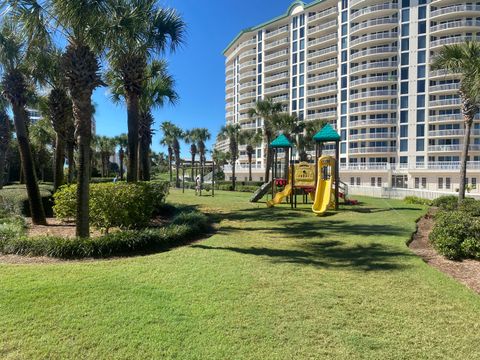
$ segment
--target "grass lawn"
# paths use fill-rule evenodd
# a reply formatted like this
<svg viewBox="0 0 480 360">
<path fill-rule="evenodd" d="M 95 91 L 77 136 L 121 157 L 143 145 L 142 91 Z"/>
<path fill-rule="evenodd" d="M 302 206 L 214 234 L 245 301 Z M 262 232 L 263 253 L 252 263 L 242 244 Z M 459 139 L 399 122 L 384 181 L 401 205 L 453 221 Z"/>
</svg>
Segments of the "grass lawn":
<svg viewBox="0 0 480 360">
<path fill-rule="evenodd" d="M 218 233 L 208 239 L 164 253 L 149 256 L 117 260 L 74 263 L 23 265 L 0 265 L 0 359 L 318 359 L 480 359 L 480 297 L 440 272 L 428 266 L 410 252 L 405 243 L 415 228 L 415 220 L 425 212 L 421 207 L 391 200 L 359 198 L 364 204 L 329 216 L 318 218 L 305 206 L 293 212 L 286 206 L 268 210 L 264 204 L 248 204 L 249 194 L 218 192 L 216 197 L 195 197 L 192 190 L 187 194 L 173 191 L 169 198 L 173 202 L 198 205 L 214 214 L 220 223 Z"/>
</svg>

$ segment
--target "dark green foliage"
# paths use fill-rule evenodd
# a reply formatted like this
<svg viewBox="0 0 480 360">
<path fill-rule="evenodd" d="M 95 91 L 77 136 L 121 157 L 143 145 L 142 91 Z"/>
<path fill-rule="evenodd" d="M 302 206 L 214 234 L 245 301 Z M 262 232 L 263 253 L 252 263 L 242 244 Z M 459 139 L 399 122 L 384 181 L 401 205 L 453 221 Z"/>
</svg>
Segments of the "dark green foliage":
<svg viewBox="0 0 480 360">
<path fill-rule="evenodd" d="M 414 196 L 408 196 L 403 200 L 408 204 L 414 204 L 430 206 L 432 205 L 432 200 L 422 198 Z"/>
<path fill-rule="evenodd" d="M 18 215 L 22 215 L 27 217 L 31 217 L 28 196 L 25 185 L 16 185 L 18 184 L 6 186 L 0 190 L 0 207 L 4 208 Z M 53 212 L 52 208 L 53 204 L 52 194 L 54 186 L 46 184 L 39 184 L 39 188 L 42 201 L 46 216 L 53 216 Z"/>
<path fill-rule="evenodd" d="M 455 195 L 445 195 L 447 196 L 442 196 L 434 200 L 433 199 L 432 205 L 436 207 L 438 207 L 445 210 L 453 210 L 457 208 L 458 202 L 458 197 Z"/>
<path fill-rule="evenodd" d="M 165 200 L 169 188 L 167 182 L 142 182 L 133 184 L 121 183 L 115 183 L 93 184 L 90 187 L 90 223 L 95 227 L 103 230 L 107 232 L 111 227 L 118 227 L 122 229 L 129 229 L 145 227 L 149 222 L 152 216 L 159 213 L 156 209 L 159 209 Z M 62 187 L 54 195 L 55 204 L 54 209 L 56 217 L 64 221 L 75 218 L 76 210 L 76 185 L 71 185 Z"/>
<path fill-rule="evenodd" d="M 208 218 L 203 214 L 195 210 L 187 209 L 177 209 L 179 212 L 173 218 L 171 223 L 161 228 L 149 228 L 141 230 L 132 230 L 120 231 L 93 238 L 85 239 L 75 238 L 69 239 L 45 236 L 39 237 L 28 237 L 24 235 L 23 224 L 12 220 L 4 221 L 0 218 L 0 252 L 6 254 L 14 254 L 28 256 L 45 256 L 68 259 L 85 258 L 103 258 L 143 252 L 164 250 L 187 243 L 202 234 L 209 230 Z"/>
</svg>

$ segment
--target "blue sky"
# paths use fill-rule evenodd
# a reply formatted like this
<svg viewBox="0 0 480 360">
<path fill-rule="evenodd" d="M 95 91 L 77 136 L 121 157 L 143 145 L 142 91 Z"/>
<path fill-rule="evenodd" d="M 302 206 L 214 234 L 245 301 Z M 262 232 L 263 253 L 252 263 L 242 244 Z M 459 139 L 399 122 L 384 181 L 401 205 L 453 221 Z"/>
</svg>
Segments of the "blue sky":
<svg viewBox="0 0 480 360">
<path fill-rule="evenodd" d="M 180 96 L 180 102 L 174 107 L 168 106 L 155 112 L 156 130 L 162 121 L 169 120 L 184 129 L 195 127 L 207 127 L 213 135 L 207 147 L 212 148 L 216 134 L 225 121 L 225 61 L 222 52 L 232 39 L 243 29 L 263 22 L 285 12 L 292 1 L 288 0 L 210 0 L 206 1 L 192 0 L 159 0 L 162 5 L 175 8 L 181 13 L 188 26 L 186 44 L 174 54 L 169 56 L 170 70 L 177 82 L 177 91 Z M 101 135 L 114 136 L 127 131 L 126 111 L 124 105 L 116 106 L 109 101 L 106 87 L 95 91 L 94 101 L 97 105 L 96 119 L 97 133 Z M 158 130 L 151 145 L 155 151 L 164 151 L 159 144 L 160 134 Z M 184 145 L 181 153 L 186 156 L 189 150 Z"/>
</svg>

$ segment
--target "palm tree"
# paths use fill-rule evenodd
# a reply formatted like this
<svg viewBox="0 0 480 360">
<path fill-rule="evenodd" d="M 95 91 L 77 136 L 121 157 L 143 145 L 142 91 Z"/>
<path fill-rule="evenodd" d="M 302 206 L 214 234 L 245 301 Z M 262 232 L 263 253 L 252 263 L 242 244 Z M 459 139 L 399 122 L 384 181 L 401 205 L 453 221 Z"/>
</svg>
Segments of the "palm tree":
<svg viewBox="0 0 480 360">
<path fill-rule="evenodd" d="M 146 70 L 145 81 L 139 101 L 140 115 L 138 129 L 139 142 L 138 147 L 137 179 L 147 181 L 150 179 L 150 147 L 152 142 L 154 118 L 153 119 L 152 110 L 163 107 L 167 101 L 174 106 L 178 100 L 178 95 L 175 90 L 175 82 L 172 76 L 168 72 L 167 62 L 153 60 L 147 65 Z M 112 70 L 107 73 L 106 77 L 110 87 L 113 101 L 118 104 L 122 99 L 126 99 L 125 90 L 122 75 Z"/>
<path fill-rule="evenodd" d="M 121 76 L 124 90 L 128 116 L 129 160 L 127 177 L 128 181 L 137 181 L 139 126 L 141 115 L 140 101 L 146 81 L 147 66 L 151 58 L 163 54 L 168 46 L 172 52 L 183 42 L 185 28 L 185 24 L 174 9 L 163 9 L 158 6 L 157 0 L 113 0 L 113 9 L 108 25 L 107 40 L 109 48 L 108 57 L 112 69 Z"/>
<path fill-rule="evenodd" d="M 35 61 L 32 71 L 33 76 L 41 86 L 49 89 L 49 93 L 44 101 L 45 104 L 43 113 L 51 122 L 56 134 L 55 146 L 54 185 L 55 190 L 64 183 L 65 151 L 67 147 L 67 142 L 71 148 L 71 137 L 74 125 L 73 120 L 72 103 L 64 84 L 63 74 L 61 70 L 61 64 L 62 54 L 57 48 L 43 49 L 36 54 Z M 67 151 L 73 151 L 70 147 Z"/>
<path fill-rule="evenodd" d="M 160 142 L 160 144 L 167 147 L 168 156 L 169 170 L 169 177 L 171 183 L 173 180 L 173 172 L 172 168 L 173 154 L 173 137 L 171 131 L 171 130 L 174 125 L 170 122 L 166 121 L 161 124 L 160 128 L 163 133 L 163 136 Z"/>
<path fill-rule="evenodd" d="M 174 125 L 171 129 L 171 135 L 173 139 L 172 147 L 175 159 L 176 173 L 176 187 L 179 188 L 180 186 L 180 181 L 179 172 L 181 164 L 181 158 L 180 154 L 181 150 L 180 144 L 180 140 L 184 138 L 184 134 L 182 130 L 176 126 Z"/>
<path fill-rule="evenodd" d="M 200 157 L 201 177 L 201 182 L 203 182 L 204 172 L 204 168 L 206 160 L 206 146 L 205 142 L 209 140 L 211 137 L 211 135 L 208 129 L 204 128 L 200 128 L 198 129 L 197 130 L 197 146 Z"/>
<path fill-rule="evenodd" d="M 197 129 L 191 129 L 193 130 L 186 131 L 185 134 L 185 143 L 190 144 L 191 164 L 191 179 L 193 180 L 195 177 L 195 162 L 196 156 L 198 152 L 197 144 L 196 143 L 198 139 L 197 133 Z"/>
<path fill-rule="evenodd" d="M 248 130 L 241 132 L 239 142 L 246 145 L 246 154 L 248 159 L 249 169 L 249 181 L 252 181 L 252 163 L 253 157 L 256 153 L 255 148 L 260 145 L 262 140 L 262 133 L 254 130 Z"/>
<path fill-rule="evenodd" d="M 46 225 L 46 220 L 35 172 L 35 167 L 30 144 L 27 127 L 28 121 L 28 117 L 26 109 L 29 88 L 30 85 L 23 71 L 25 67 L 25 63 L 30 55 L 29 51 L 30 45 L 19 37 L 20 31 L 20 27 L 8 21 L 4 21 L 0 30 L 0 71 L 2 76 L 1 85 L 3 89 L 2 94 L 9 102 L 13 111 L 15 128 L 21 159 L 22 168 L 26 184 L 32 218 L 32 223 L 37 224 Z"/>
<path fill-rule="evenodd" d="M 111 156 L 115 153 L 115 143 L 114 139 L 104 136 L 98 137 L 97 145 L 98 149 L 97 150 L 100 155 L 101 162 L 102 166 L 102 177 L 108 177 L 109 173 L 109 166 L 110 162 L 109 160 Z"/>
<path fill-rule="evenodd" d="M 265 100 L 261 100 L 257 101 L 254 108 L 249 109 L 248 113 L 251 118 L 257 117 L 263 119 L 263 124 L 264 150 L 264 154 L 266 154 L 265 175 L 265 182 L 268 182 L 270 178 L 270 166 L 273 160 L 273 154 L 269 145 L 273 139 L 275 132 L 274 125 L 273 123 L 276 116 L 282 111 L 282 107 L 281 103 L 276 103 L 269 98 Z"/>
<path fill-rule="evenodd" d="M 54 148 L 55 142 L 55 134 L 51 122 L 46 118 L 41 118 L 29 126 L 29 138 L 34 156 L 34 162 L 37 167 L 37 176 L 40 176 L 41 181 L 45 181 L 45 171 L 47 170 L 53 169 L 53 166 L 48 166 L 53 163 L 53 155 L 51 150 Z"/>
<path fill-rule="evenodd" d="M 437 56 L 435 56 L 431 69 L 443 69 L 460 75 L 460 86 L 459 93 L 462 103 L 462 108 L 461 110 L 463 115 L 465 132 L 461 160 L 459 195 L 459 202 L 463 201 L 465 197 L 466 187 L 467 165 L 470 142 L 471 131 L 475 115 L 479 112 L 480 104 L 480 43 L 476 42 L 467 42 L 462 44 L 447 45 L 442 48 Z"/>
<path fill-rule="evenodd" d="M 125 151 L 128 145 L 128 139 L 127 134 L 123 133 L 115 138 L 116 145 L 119 147 L 118 155 L 119 159 L 119 164 L 120 178 L 123 182 L 124 176 L 124 169 Z"/>
<path fill-rule="evenodd" d="M 238 144 L 241 127 L 237 124 L 229 124 L 222 127 L 219 134 L 219 139 L 223 140 L 228 139 L 229 141 L 229 155 L 232 168 L 232 189 L 234 192 L 236 185 L 236 173 L 235 169 L 238 156 Z"/>
<path fill-rule="evenodd" d="M 11 139 L 11 121 L 8 115 L 6 110 L 6 106 L 5 102 L 0 99 L 0 189 L 2 189 L 4 184 L 5 169 L 7 153 L 10 145 Z"/>
</svg>

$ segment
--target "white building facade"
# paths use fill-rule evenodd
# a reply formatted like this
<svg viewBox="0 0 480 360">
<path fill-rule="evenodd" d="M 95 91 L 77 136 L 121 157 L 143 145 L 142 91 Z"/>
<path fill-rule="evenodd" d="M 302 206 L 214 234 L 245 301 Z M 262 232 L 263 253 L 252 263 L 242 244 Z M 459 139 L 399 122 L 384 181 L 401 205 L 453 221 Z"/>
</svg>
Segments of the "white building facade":
<svg viewBox="0 0 480 360">
<path fill-rule="evenodd" d="M 287 111 L 309 121 L 325 120 L 331 123 L 341 136 L 341 179 L 353 187 L 384 187 L 453 192 L 458 188 L 460 160 L 464 131 L 459 94 L 459 77 L 440 71 L 431 71 L 429 67 L 433 56 L 445 45 L 480 38 L 480 3 L 451 0 L 401 0 L 397 1 L 375 0 L 318 0 L 308 4 L 298 1 L 292 4 L 285 14 L 268 22 L 241 32 L 225 50 L 226 64 L 226 123 L 238 123 L 245 129 L 262 128 L 261 119 L 250 119 L 247 112 L 260 99 L 270 98 L 283 104 Z M 468 173 L 469 183 L 473 193 L 479 193 L 476 184 L 480 177 L 480 121 L 476 119 L 472 135 Z M 264 146 L 258 146 L 254 164 L 255 180 L 263 180 Z M 245 149 L 240 147 L 240 158 L 237 168 L 237 180 L 246 180 L 247 171 Z"/>
</svg>

